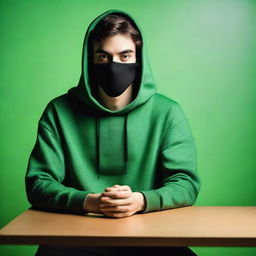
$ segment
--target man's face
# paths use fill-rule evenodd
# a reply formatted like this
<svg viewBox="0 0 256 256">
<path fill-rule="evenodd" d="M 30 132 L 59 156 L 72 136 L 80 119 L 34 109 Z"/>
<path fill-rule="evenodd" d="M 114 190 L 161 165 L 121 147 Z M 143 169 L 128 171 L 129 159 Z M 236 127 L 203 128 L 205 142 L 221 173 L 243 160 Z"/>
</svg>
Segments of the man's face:
<svg viewBox="0 0 256 256">
<path fill-rule="evenodd" d="M 97 41 L 94 45 L 94 63 L 96 64 L 103 63 L 107 63 L 112 61 L 124 63 L 135 63 L 136 61 L 136 48 L 135 44 L 131 38 L 130 35 L 126 34 L 118 34 L 116 35 L 111 37 L 107 37 L 102 43 Z"/>
</svg>

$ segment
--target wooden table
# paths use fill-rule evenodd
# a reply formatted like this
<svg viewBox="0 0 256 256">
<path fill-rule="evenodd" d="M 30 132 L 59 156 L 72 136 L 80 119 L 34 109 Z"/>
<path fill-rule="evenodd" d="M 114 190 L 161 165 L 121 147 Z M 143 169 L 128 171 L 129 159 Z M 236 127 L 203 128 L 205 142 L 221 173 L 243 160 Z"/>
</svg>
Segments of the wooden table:
<svg viewBox="0 0 256 256">
<path fill-rule="evenodd" d="M 0 244 L 31 245 L 35 244 L 56 245 L 63 245 L 124 246 L 256 246 L 256 207 L 216 206 L 191 206 L 142 214 L 136 214 L 127 218 L 115 219 L 93 214 L 77 215 L 72 214 L 47 212 L 29 209 L 20 215 L 0 230 Z"/>
</svg>

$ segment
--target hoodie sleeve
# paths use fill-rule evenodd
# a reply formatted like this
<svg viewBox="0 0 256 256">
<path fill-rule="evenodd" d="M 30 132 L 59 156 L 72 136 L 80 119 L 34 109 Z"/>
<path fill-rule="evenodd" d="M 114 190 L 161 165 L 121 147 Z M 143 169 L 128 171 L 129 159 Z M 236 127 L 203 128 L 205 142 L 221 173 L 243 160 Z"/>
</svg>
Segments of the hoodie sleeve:
<svg viewBox="0 0 256 256">
<path fill-rule="evenodd" d="M 162 176 L 162 186 L 156 189 L 145 191 L 139 191 L 145 195 L 146 206 L 144 212 L 146 212 L 175 208 L 193 205 L 195 202 L 201 186 L 201 182 L 197 172 L 197 153 L 196 146 L 189 123 L 180 105 L 176 101 L 176 104 L 171 111 L 166 131 L 164 135 L 160 151 L 160 161 Z"/>
<path fill-rule="evenodd" d="M 85 198 L 89 192 L 87 191 L 81 191 L 71 187 L 64 186 L 62 183 L 65 177 L 65 165 L 64 156 L 59 136 L 56 134 L 50 126 L 51 112 L 47 111 L 51 108 L 48 107 L 38 124 L 37 139 L 29 158 L 25 179 L 26 191 L 28 200 L 34 208 L 45 210 L 61 210 L 71 212 L 84 213 L 83 204 Z M 54 126 L 52 122 L 52 127 Z"/>
</svg>

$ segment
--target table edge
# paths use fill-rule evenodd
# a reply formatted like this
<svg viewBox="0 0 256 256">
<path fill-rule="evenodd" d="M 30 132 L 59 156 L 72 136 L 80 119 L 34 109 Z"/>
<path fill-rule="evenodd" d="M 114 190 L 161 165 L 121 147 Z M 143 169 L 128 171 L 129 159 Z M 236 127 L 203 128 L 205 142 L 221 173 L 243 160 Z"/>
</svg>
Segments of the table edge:
<svg viewBox="0 0 256 256">
<path fill-rule="evenodd" d="M 48 245 L 67 245 L 96 246 L 162 246 L 216 246 L 247 247 L 256 247 L 256 238 L 250 238 L 252 237 L 244 238 L 245 237 L 240 238 L 216 237 L 212 238 L 206 237 L 199 237 L 195 238 L 185 237 L 181 238 L 177 237 L 165 238 L 167 237 L 138 237 L 117 237 L 109 237 L 77 236 L 21 236 L 14 235 L 12 236 L 4 236 L 0 235 L 0 245 L 37 245 L 41 244 Z"/>
</svg>

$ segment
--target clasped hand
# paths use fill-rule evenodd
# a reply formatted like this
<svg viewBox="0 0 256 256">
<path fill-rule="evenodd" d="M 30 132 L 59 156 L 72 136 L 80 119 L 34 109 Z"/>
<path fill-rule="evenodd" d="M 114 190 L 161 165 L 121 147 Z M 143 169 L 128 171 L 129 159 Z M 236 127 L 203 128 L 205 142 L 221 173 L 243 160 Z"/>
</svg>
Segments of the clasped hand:
<svg viewBox="0 0 256 256">
<path fill-rule="evenodd" d="M 144 210 L 145 204 L 144 197 L 142 193 L 138 192 L 132 192 L 131 188 L 126 185 L 122 186 L 118 185 L 115 185 L 111 187 L 107 187 L 103 193 L 97 194 L 92 194 L 88 195 L 88 199 L 86 203 L 87 207 L 86 207 L 89 211 L 98 213 L 102 213 L 107 216 L 119 218 L 131 216 L 137 212 Z"/>
</svg>

